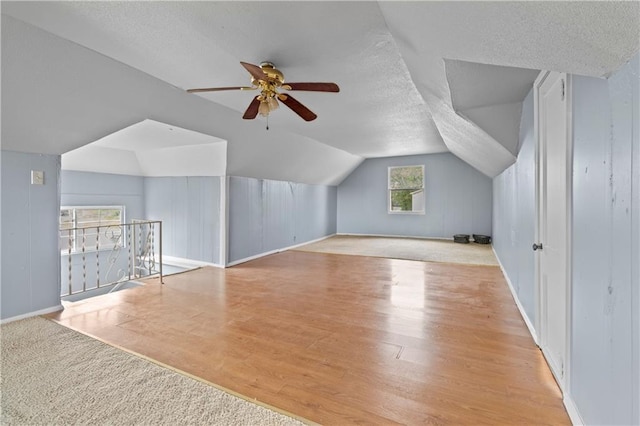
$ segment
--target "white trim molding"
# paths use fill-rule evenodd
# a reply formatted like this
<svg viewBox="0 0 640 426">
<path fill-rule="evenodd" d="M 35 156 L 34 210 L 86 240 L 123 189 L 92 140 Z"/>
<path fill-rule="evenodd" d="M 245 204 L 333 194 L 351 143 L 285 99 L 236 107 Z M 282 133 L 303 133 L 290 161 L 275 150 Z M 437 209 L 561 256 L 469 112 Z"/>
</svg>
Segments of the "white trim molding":
<svg viewBox="0 0 640 426">
<path fill-rule="evenodd" d="M 402 235 L 379 234 L 349 233 L 337 233 L 334 235 L 343 236 L 351 236 L 370 237 L 393 238 L 408 238 L 413 239 L 434 240 L 440 240 L 453 241 L 453 238 L 441 237 L 418 236 Z"/>
<path fill-rule="evenodd" d="M 279 253 L 285 251 L 309 244 L 321 241 L 336 235 L 337 234 L 332 234 L 316 239 L 297 244 L 282 248 L 276 249 L 266 252 L 261 253 L 248 257 L 233 261 L 227 264 L 226 266 L 229 267 L 233 266 L 273 254 Z"/>
<path fill-rule="evenodd" d="M 41 315 L 45 315 L 51 313 L 60 311 L 65 308 L 60 304 L 55 306 L 27 313 L 12 317 L 0 320 L 0 324 L 4 324 L 24 319 L 32 317 Z"/>
<path fill-rule="evenodd" d="M 533 339 L 537 346 L 539 346 L 538 336 L 532 321 L 531 321 L 519 300 L 517 293 L 498 255 L 493 246 L 492 247 L 493 252 L 497 260 L 503 275 L 507 283 L 513 298 L 519 311 L 521 316 L 525 323 Z"/>
<path fill-rule="evenodd" d="M 188 268 L 196 268 L 206 266 L 210 266 L 220 268 L 224 268 L 224 266 L 220 264 L 209 262 L 195 260 L 184 258 L 163 255 L 162 257 L 164 265 L 174 266 Z M 160 259 L 156 258 L 156 262 Z M 169 275 L 168 273 L 164 276 Z"/>
<path fill-rule="evenodd" d="M 583 420 L 575 403 L 569 394 L 565 392 L 563 399 L 563 403 L 571 421 L 574 426 L 582 426 L 586 424 Z"/>
</svg>

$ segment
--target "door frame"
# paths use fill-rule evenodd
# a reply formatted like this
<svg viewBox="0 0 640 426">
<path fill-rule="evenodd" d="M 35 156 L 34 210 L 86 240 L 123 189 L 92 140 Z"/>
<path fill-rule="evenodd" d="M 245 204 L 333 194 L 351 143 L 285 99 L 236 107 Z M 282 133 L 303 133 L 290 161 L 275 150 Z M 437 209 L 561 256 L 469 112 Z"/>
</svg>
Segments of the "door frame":
<svg viewBox="0 0 640 426">
<path fill-rule="evenodd" d="M 566 181 L 567 189 L 566 210 L 567 214 L 566 221 L 567 236 L 565 278 L 567 283 L 566 290 L 565 325 L 565 346 L 563 368 L 563 373 L 560 378 L 552 371 L 564 397 L 568 396 L 571 370 L 571 349 L 572 309 L 572 258 L 573 178 L 573 138 L 572 95 L 572 79 L 570 74 L 542 70 L 536 79 L 534 85 L 534 126 L 535 154 L 535 215 L 536 219 L 535 230 L 535 243 L 545 243 L 541 240 L 541 216 L 540 218 L 542 177 L 541 173 L 541 156 L 540 147 L 542 130 L 540 126 L 544 124 L 540 121 L 541 105 L 539 101 L 539 92 L 544 82 L 551 76 L 559 75 L 565 79 L 565 104 L 567 121 L 566 126 L 567 158 L 566 162 L 567 172 Z M 543 354 L 545 354 L 546 324 L 543 315 L 544 311 L 540 269 L 540 256 L 535 256 L 535 295 L 536 311 L 535 326 L 538 336 L 538 344 Z"/>
</svg>

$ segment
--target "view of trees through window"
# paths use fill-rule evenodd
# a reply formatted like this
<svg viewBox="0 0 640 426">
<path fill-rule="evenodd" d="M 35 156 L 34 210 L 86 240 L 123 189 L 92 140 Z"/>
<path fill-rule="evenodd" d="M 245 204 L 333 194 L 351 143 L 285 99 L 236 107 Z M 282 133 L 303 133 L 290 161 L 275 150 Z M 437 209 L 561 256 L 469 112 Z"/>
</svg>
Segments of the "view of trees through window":
<svg viewBox="0 0 640 426">
<path fill-rule="evenodd" d="M 390 167 L 388 177 L 389 180 L 388 185 L 390 201 L 390 212 L 424 212 L 424 166 L 403 166 L 401 167 Z"/>
</svg>

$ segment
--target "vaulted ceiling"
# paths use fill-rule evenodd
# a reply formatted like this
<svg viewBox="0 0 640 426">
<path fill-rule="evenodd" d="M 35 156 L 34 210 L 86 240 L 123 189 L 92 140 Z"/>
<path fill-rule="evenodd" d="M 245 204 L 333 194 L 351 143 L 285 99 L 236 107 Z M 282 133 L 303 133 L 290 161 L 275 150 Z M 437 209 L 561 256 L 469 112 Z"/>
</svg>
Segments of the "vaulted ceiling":
<svg viewBox="0 0 640 426">
<path fill-rule="evenodd" d="M 148 118 L 227 140 L 228 174 L 335 185 L 365 158 L 420 154 L 450 151 L 488 176 L 495 176 L 515 161 L 521 103 L 540 69 L 603 77 L 616 70 L 639 50 L 639 2 L 160 2 L 2 2 L 2 149 L 62 154 Z M 186 88 L 248 85 L 250 77 L 238 62 L 272 61 L 290 81 L 334 81 L 341 87 L 340 93 L 297 92 L 295 97 L 319 115 L 317 121 L 306 122 L 284 107 L 270 114 L 268 132 L 263 121 L 248 122 L 240 118 L 255 92 L 222 92 L 194 95 L 183 92 Z"/>
</svg>

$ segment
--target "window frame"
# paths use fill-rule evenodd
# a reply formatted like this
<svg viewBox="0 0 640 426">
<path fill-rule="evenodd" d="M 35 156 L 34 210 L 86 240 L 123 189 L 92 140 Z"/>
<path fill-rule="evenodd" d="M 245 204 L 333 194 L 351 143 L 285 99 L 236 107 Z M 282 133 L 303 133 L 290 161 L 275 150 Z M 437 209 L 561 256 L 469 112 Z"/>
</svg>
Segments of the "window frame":
<svg viewBox="0 0 640 426">
<path fill-rule="evenodd" d="M 62 232 L 66 231 L 66 229 L 60 229 L 61 224 L 60 219 L 63 210 L 72 210 L 72 225 L 70 229 L 78 228 L 77 215 L 76 210 L 120 210 L 120 225 L 122 228 L 121 247 L 126 247 L 126 227 L 123 227 L 126 223 L 125 217 L 126 211 L 125 205 L 82 205 L 66 206 L 60 205 L 59 222 L 59 235 L 58 239 L 59 243 L 63 237 Z M 95 245 L 86 246 L 84 252 L 85 253 L 91 253 L 114 250 L 115 244 L 101 244 L 98 250 L 95 249 Z M 79 236 L 77 231 L 73 231 L 73 246 L 70 253 L 71 255 L 83 253 L 82 249 L 78 245 Z M 60 251 L 62 255 L 69 255 L 68 247 L 63 249 L 61 247 Z M 108 225 L 99 225 L 100 228 L 116 225 Z"/>
<path fill-rule="evenodd" d="M 387 181 L 387 214 L 414 215 L 425 215 L 426 209 L 425 177 L 425 165 L 399 165 L 397 166 L 388 166 Z M 422 190 L 425 195 L 423 196 L 422 209 L 420 210 L 403 211 L 399 210 L 392 210 L 392 191 L 395 190 L 414 190 L 412 191 Z M 392 169 L 407 168 L 419 168 L 421 169 L 422 177 L 422 188 L 391 188 L 391 177 Z"/>
</svg>

